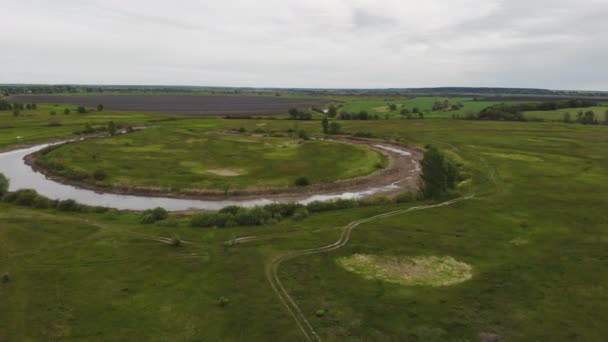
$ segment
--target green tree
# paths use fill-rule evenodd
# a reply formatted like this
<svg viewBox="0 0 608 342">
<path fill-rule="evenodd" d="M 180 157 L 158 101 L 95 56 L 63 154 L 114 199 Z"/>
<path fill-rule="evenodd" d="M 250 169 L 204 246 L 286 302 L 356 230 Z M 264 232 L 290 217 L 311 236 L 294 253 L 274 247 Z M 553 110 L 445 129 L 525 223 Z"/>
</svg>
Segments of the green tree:
<svg viewBox="0 0 608 342">
<path fill-rule="evenodd" d="M 9 181 L 1 172 L 0 175 L 0 197 L 4 196 L 8 191 L 9 187 Z"/>
<path fill-rule="evenodd" d="M 426 198 L 439 198 L 447 189 L 447 172 L 443 155 L 435 148 L 431 147 L 424 155 L 422 162 L 421 160 L 422 174 L 422 178 L 424 182 L 424 186 L 423 191 Z"/>
<path fill-rule="evenodd" d="M 117 131 L 117 129 L 115 123 L 112 121 L 111 120 L 108 124 L 108 131 L 111 136 L 112 136 L 116 135 Z"/>
<path fill-rule="evenodd" d="M 329 119 L 328 121 L 327 117 L 324 117 L 322 121 L 323 133 L 326 134 L 329 132 Z"/>
<path fill-rule="evenodd" d="M 103 111 L 104 107 L 102 104 L 99 104 L 97 107 L 97 111 Z"/>
<path fill-rule="evenodd" d="M 332 118 L 336 117 L 337 113 L 337 109 L 334 104 L 330 104 L 328 107 L 328 116 Z"/>
<path fill-rule="evenodd" d="M 63 113 L 66 115 L 69 115 L 70 113 L 70 109 L 66 108 L 65 108 Z"/>
<path fill-rule="evenodd" d="M 388 107 L 389 111 L 393 111 L 397 110 L 397 105 L 395 104 L 389 104 Z"/>
<path fill-rule="evenodd" d="M 78 106 L 77 108 L 77 112 L 81 114 L 83 114 L 87 112 L 85 107 L 83 106 Z"/>
<path fill-rule="evenodd" d="M 295 120 L 296 119 L 299 117 L 299 112 L 297 108 L 290 108 L 288 112 L 291 118 Z"/>
<path fill-rule="evenodd" d="M 339 134 L 341 130 L 341 125 L 337 122 L 331 122 L 329 125 L 329 134 Z"/>
<path fill-rule="evenodd" d="M 431 147 L 425 154 L 421 163 L 422 169 L 422 178 L 424 182 L 423 194 L 427 198 L 437 199 L 449 189 L 456 187 L 459 177 L 458 168 L 454 165 L 443 156 L 440 151 L 433 147 Z"/>
</svg>

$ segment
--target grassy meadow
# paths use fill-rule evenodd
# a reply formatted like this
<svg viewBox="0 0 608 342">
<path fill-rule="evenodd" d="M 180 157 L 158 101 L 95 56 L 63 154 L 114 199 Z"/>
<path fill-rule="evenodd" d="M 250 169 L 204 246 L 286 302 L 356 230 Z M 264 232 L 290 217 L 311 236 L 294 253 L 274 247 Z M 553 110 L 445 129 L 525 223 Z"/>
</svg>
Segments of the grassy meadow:
<svg viewBox="0 0 608 342">
<path fill-rule="evenodd" d="M 289 259 L 278 270 L 278 276 L 314 330 L 326 341 L 475 341 L 500 337 L 508 341 L 601 341 L 608 333 L 604 320 L 608 312 L 608 215 L 602 208 L 608 207 L 608 127 L 549 122 L 539 123 L 491 122 L 452 120 L 341 121 L 343 132 L 368 132 L 379 138 L 422 147 L 431 144 L 461 165 L 466 178 L 458 187 L 461 194 L 475 197 L 448 206 L 412 211 L 363 223 L 354 229 L 349 243 L 337 250 Z M 103 214 L 65 213 L 52 210 L 36 210 L 0 203 L 0 272 L 9 278 L 0 282 L 0 341 L 31 340 L 206 340 L 243 341 L 262 340 L 295 341 L 306 339 L 272 290 L 266 278 L 267 267 L 276 257 L 300 250 L 333 244 L 349 222 L 429 202 L 411 202 L 399 204 L 385 204 L 314 214 L 302 219 L 289 219 L 267 226 L 206 229 L 188 227 L 188 217 L 175 214 L 171 225 L 140 225 L 140 214 L 111 211 Z M 130 136 L 108 138 L 109 144 L 74 144 L 73 148 L 104 149 L 143 148 L 158 144 L 149 155 L 160 160 L 158 149 L 179 149 L 185 139 L 209 139 L 202 133 L 209 130 L 245 129 L 284 132 L 295 129 L 321 134 L 320 121 L 300 122 L 285 120 L 232 120 L 185 118 L 155 122 L 151 116 L 126 113 L 122 122 L 159 126 L 136 134 L 128 147 L 124 144 Z M 378 259 L 452 258 L 471 267 L 471 278 L 446 286 L 409 285 L 367 277 L 343 267 L 340 261 L 358 254 L 373 256 Z M 16 123 L 10 113 L 0 113 L 0 142 L 5 146 L 16 143 L 14 134 L 22 134 L 28 142 L 69 134 L 85 124 L 72 113 L 63 126 L 47 127 L 48 113 L 32 113 L 33 124 Z M 405 263 L 386 263 L 379 266 L 413 273 L 426 271 Z M 160 242 L 157 237 L 178 237 L 185 241 L 179 248 Z M 224 241 L 247 236 L 267 237 L 234 245 L 223 245 Z M 220 140 L 219 151 L 234 144 Z M 108 121 L 103 111 L 99 122 Z"/>
<path fill-rule="evenodd" d="M 218 190 L 232 190 L 294 187 L 295 179 L 305 176 L 311 184 L 320 184 L 367 175 L 387 164 L 386 156 L 369 148 L 349 144 L 317 140 L 301 140 L 296 137 L 262 137 L 253 135 L 210 133 L 204 128 L 163 128 L 149 129 L 122 136 L 78 142 L 59 147 L 40 157 L 37 163 L 54 173 L 71 179 L 120 188 L 162 188 L 175 193 L 183 189 Z M 100 171 L 104 177 L 94 177 Z"/>
<path fill-rule="evenodd" d="M 470 114 L 473 115 L 478 114 L 482 109 L 502 102 L 477 100 L 468 97 L 388 97 L 385 99 L 380 99 L 376 98 L 364 99 L 357 98 L 353 99 L 348 98 L 344 99 L 344 106 L 338 110 L 357 113 L 361 111 L 366 111 L 373 115 L 377 115 L 382 119 L 387 117 L 393 119 L 402 117 L 401 112 L 402 109 L 407 109 L 411 112 L 414 108 L 418 108 L 424 115 L 425 118 L 441 119 L 450 119 L 454 116 L 464 117 Z M 458 110 L 442 111 L 433 111 L 433 104 L 437 101 L 443 101 L 447 99 L 451 104 L 460 103 L 464 106 Z M 397 108 L 391 111 L 388 104 L 395 104 Z M 417 117 L 416 113 L 411 115 Z"/>
</svg>

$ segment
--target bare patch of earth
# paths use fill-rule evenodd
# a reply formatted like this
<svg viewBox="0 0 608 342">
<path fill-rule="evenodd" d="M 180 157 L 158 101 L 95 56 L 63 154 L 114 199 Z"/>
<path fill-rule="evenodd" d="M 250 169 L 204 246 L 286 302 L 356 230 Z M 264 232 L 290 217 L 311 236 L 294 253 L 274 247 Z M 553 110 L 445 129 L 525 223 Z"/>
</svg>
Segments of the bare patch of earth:
<svg viewBox="0 0 608 342">
<path fill-rule="evenodd" d="M 240 176 L 244 174 L 241 170 L 227 169 L 209 169 L 211 170 L 207 170 L 207 172 L 217 175 L 222 176 L 229 177 L 233 177 Z"/>
<path fill-rule="evenodd" d="M 337 263 L 345 269 L 360 275 L 366 279 L 376 279 L 384 281 L 403 285 L 448 286 L 464 282 L 472 277 L 472 267 L 466 263 L 458 261 L 449 256 L 418 256 L 414 257 L 392 256 L 383 256 L 360 254 L 354 254 L 354 255 L 337 259 Z"/>
</svg>

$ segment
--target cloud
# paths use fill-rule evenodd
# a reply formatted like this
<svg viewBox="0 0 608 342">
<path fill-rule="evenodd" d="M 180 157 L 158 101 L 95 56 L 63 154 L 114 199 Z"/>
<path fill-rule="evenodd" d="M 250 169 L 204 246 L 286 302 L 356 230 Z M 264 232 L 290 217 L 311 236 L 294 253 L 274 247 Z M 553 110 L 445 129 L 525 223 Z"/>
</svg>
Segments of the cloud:
<svg viewBox="0 0 608 342">
<path fill-rule="evenodd" d="M 51 2 L 39 0 L 1 1 L 5 15 L 0 24 L 0 41 L 2 45 L 0 83 L 102 83 L 306 87 L 344 87 L 355 88 L 378 87 L 479 86 L 538 87 L 557 89 L 608 89 L 608 72 L 603 59 L 608 53 L 608 39 L 605 35 L 608 6 L 604 0 L 489 0 L 481 2 L 470 0 L 383 0 L 267 0 L 262 2 L 245 0 L 206 1 L 184 0 L 176 4 L 163 1 L 133 1 L 103 0 L 92 1 L 58 0 Z"/>
</svg>

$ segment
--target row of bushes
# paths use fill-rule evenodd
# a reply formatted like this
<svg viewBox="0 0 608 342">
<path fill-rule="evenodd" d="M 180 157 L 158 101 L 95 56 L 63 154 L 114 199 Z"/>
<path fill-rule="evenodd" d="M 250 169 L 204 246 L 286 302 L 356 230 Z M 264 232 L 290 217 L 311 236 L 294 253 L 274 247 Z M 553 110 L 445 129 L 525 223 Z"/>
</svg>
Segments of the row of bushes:
<svg viewBox="0 0 608 342">
<path fill-rule="evenodd" d="M 3 194 L 2 199 L 5 202 L 27 207 L 30 207 L 40 209 L 56 209 L 60 211 L 71 212 L 89 212 L 102 213 L 108 211 L 108 208 L 102 207 L 93 207 L 80 204 L 75 201 L 70 199 L 66 200 L 52 200 L 39 194 L 35 190 L 29 189 L 23 189 L 13 192 L 7 192 Z"/>
<path fill-rule="evenodd" d="M 251 208 L 247 208 L 235 206 L 226 207 L 215 213 L 196 214 L 190 218 L 190 225 L 193 227 L 214 227 L 255 226 L 277 223 L 286 218 L 292 218 L 298 220 L 308 217 L 312 213 L 316 213 L 376 205 L 409 202 L 423 199 L 421 194 L 404 193 L 393 198 L 383 197 L 376 197 L 363 200 L 345 199 L 338 199 L 331 201 L 315 201 L 306 205 L 294 203 L 276 203 L 264 206 L 259 206 Z M 151 215 L 151 212 L 146 212 L 142 217 L 142 221 Z M 167 217 L 159 216 L 158 222 Z M 152 220 L 146 219 L 147 223 L 153 223 Z M 160 212 L 159 207 L 156 210 Z"/>
</svg>

